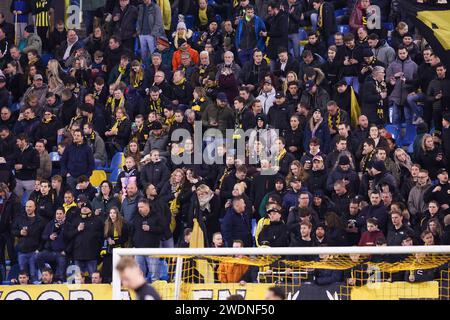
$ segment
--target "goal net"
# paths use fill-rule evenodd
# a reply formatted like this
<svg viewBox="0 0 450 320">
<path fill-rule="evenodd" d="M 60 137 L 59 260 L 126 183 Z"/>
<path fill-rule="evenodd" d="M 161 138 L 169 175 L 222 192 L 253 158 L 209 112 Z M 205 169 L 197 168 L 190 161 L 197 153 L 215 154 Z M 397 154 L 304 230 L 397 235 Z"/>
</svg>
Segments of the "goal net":
<svg viewBox="0 0 450 320">
<path fill-rule="evenodd" d="M 116 265 L 122 256 L 134 256 L 148 280 L 165 300 L 226 300 L 232 295 L 239 295 L 248 300 L 263 300 L 269 287 L 278 286 L 282 288 L 288 300 L 356 300 L 449 299 L 450 246 L 424 246 L 394 247 L 379 246 L 375 247 L 324 247 L 302 248 L 206 248 L 192 249 L 188 248 L 160 249 L 113 249 L 113 264 Z M 114 270 L 113 279 L 113 299 L 132 299 L 133 295 L 126 288 L 122 288 L 118 274 Z"/>
</svg>

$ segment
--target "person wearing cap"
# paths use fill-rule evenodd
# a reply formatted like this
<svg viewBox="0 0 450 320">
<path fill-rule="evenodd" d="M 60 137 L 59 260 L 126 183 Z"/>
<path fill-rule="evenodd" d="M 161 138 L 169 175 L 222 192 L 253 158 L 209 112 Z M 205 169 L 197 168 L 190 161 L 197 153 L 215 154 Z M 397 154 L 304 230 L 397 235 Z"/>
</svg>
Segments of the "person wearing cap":
<svg viewBox="0 0 450 320">
<path fill-rule="evenodd" d="M 224 92 L 219 92 L 217 95 L 216 102 L 208 105 L 202 115 L 202 121 L 203 125 L 207 128 L 215 128 L 225 133 L 225 130 L 234 128 L 235 118 L 233 110 L 230 108 L 227 96 Z"/>
<path fill-rule="evenodd" d="M 153 1 L 149 0 L 144 0 L 143 3 L 138 6 L 137 25 L 136 30 L 139 37 L 141 52 L 142 61 L 147 62 L 150 54 L 151 54 L 155 51 L 156 43 L 156 39 L 165 35 L 163 20 L 162 16 L 161 9 L 157 3 Z"/>
<path fill-rule="evenodd" d="M 182 65 L 182 54 L 184 53 L 188 53 L 194 63 L 194 64 L 198 65 L 200 61 L 198 51 L 192 48 L 185 38 L 180 38 L 177 43 L 178 45 L 178 49 L 174 52 L 172 60 L 172 67 L 174 72 L 179 69 Z"/>
<path fill-rule="evenodd" d="M 319 85 L 324 77 L 323 73 L 320 69 L 307 67 L 305 70 L 303 81 L 303 91 L 299 102 L 309 105 L 312 110 L 318 108 L 322 110 L 326 110 L 327 102 L 330 100 L 328 92 L 321 86 Z"/>
<path fill-rule="evenodd" d="M 38 34 L 36 33 L 35 32 L 35 28 L 33 25 L 29 25 L 25 28 L 23 36 L 26 41 L 26 45 L 24 49 L 21 51 L 26 54 L 31 50 L 36 50 L 39 55 L 43 54 L 42 53 L 42 41 Z"/>
<path fill-rule="evenodd" d="M 290 117 L 293 111 L 288 107 L 286 103 L 286 99 L 285 95 L 283 91 L 278 91 L 275 96 L 275 100 L 274 103 L 267 113 L 267 118 L 269 125 L 279 130 L 281 135 L 284 135 L 286 131 L 290 129 Z"/>
<path fill-rule="evenodd" d="M 192 41 L 193 34 L 194 34 L 192 30 L 187 28 L 186 23 L 183 21 L 179 21 L 176 27 L 176 30 L 172 33 L 173 45 L 177 50 L 179 47 L 179 40 L 182 39 L 186 40 L 186 42 L 191 43 Z M 194 4 L 193 1 L 192 4 Z"/>
<path fill-rule="evenodd" d="M 315 191 L 319 191 L 323 192 L 326 191 L 327 171 L 324 165 L 324 159 L 319 155 L 315 155 L 312 160 L 312 168 L 307 177 L 305 184 L 308 190 Z"/>
<path fill-rule="evenodd" d="M 263 85 L 259 95 L 255 98 L 260 101 L 262 105 L 262 111 L 266 116 L 273 105 L 275 101 L 276 91 L 274 86 L 271 80 L 270 79 L 263 81 Z"/>
<path fill-rule="evenodd" d="M 255 10 L 252 5 L 248 5 L 245 9 L 245 14 L 240 18 L 237 26 L 236 31 L 235 43 L 241 65 L 245 65 L 249 61 L 251 60 L 252 53 L 254 48 L 257 48 L 263 52 L 265 52 L 266 47 L 265 44 L 265 40 L 262 34 L 266 29 L 265 23 L 259 16 L 255 15 Z"/>
<path fill-rule="evenodd" d="M 38 107 L 42 108 L 45 104 L 46 100 L 46 95 L 48 91 L 48 86 L 45 82 L 44 84 L 44 79 L 42 75 L 40 74 L 36 74 L 33 78 L 33 82 L 32 86 L 29 87 L 24 94 L 20 104 L 21 107 L 25 106 L 27 101 L 28 97 L 32 95 L 37 97 L 38 101 Z"/>
<path fill-rule="evenodd" d="M 87 203 L 82 206 L 80 210 L 80 215 L 76 217 L 66 225 L 64 236 L 70 242 L 73 247 L 72 255 L 76 265 L 80 268 L 83 273 L 87 272 L 90 275 L 96 271 L 97 267 L 97 262 L 103 242 L 103 234 L 104 224 L 102 220 L 93 213 L 91 206 Z"/>
<path fill-rule="evenodd" d="M 174 50 L 166 36 L 162 36 L 157 38 L 156 45 L 156 50 L 153 52 L 152 57 L 152 65 L 153 63 L 153 55 L 156 54 L 160 54 L 161 60 L 162 65 L 166 66 L 164 67 L 171 66 Z M 170 71 L 170 67 L 168 70 Z"/>
<path fill-rule="evenodd" d="M 350 158 L 346 155 L 340 155 L 336 168 L 329 172 L 327 180 L 327 190 L 331 193 L 334 189 L 334 183 L 339 180 L 345 181 L 347 189 L 352 193 L 357 195 L 359 186 L 359 179 L 358 175 L 352 167 L 351 165 Z"/>
<path fill-rule="evenodd" d="M 289 240 L 289 234 L 287 226 L 282 219 L 282 214 L 280 208 L 275 207 L 268 210 L 267 214 L 270 220 L 270 223 L 264 226 L 260 232 L 257 240 L 260 245 L 265 245 L 271 247 L 287 247 Z"/>
</svg>

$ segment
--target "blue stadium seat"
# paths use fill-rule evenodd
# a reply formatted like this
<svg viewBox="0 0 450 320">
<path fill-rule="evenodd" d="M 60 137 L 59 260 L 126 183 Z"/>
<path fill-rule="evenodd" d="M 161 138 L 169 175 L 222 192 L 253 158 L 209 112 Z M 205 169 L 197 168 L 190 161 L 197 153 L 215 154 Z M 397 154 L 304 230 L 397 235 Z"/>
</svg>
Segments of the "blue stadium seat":
<svg viewBox="0 0 450 320">
<path fill-rule="evenodd" d="M 208 5 L 212 6 L 216 5 L 215 1 L 213 0 L 208 0 Z"/>
<path fill-rule="evenodd" d="M 49 155 L 52 162 L 56 162 L 60 161 L 60 157 L 61 158 L 59 154 L 57 153 L 59 152 L 51 152 Z"/>
<path fill-rule="evenodd" d="M 47 66 L 48 62 L 55 57 L 54 56 L 54 55 L 50 53 L 46 54 L 43 54 L 41 57 L 42 62 L 44 66 Z"/>
<path fill-rule="evenodd" d="M 108 178 L 108 182 L 109 181 L 115 185 L 117 181 L 119 175 L 122 170 L 121 168 L 115 168 L 117 169 L 113 169 L 113 170 L 110 174 Z"/>
<path fill-rule="evenodd" d="M 123 157 L 123 153 L 121 152 L 117 152 L 113 157 L 111 161 L 110 166 L 98 168 L 95 169 L 99 170 L 103 170 L 109 173 L 113 171 L 115 169 L 120 168 L 122 163 Z"/>
<path fill-rule="evenodd" d="M 307 37 L 307 33 L 305 29 L 303 28 L 299 28 L 298 32 L 299 32 L 300 41 L 301 40 L 305 40 L 309 37 Z"/>
<path fill-rule="evenodd" d="M 387 23 L 383 23 L 383 28 L 387 30 L 388 31 L 393 31 L 394 29 L 394 24 L 391 22 L 385 22 Z"/>
<path fill-rule="evenodd" d="M 386 125 L 385 128 L 392 136 L 395 140 L 398 140 L 400 136 L 400 130 L 398 126 L 396 125 Z"/>
<path fill-rule="evenodd" d="M 350 32 L 350 28 L 349 25 L 338 25 L 338 31 L 344 34 L 348 33 Z"/>
<path fill-rule="evenodd" d="M 345 13 L 344 9 L 338 9 L 336 10 L 335 11 L 335 16 L 336 18 L 342 16 L 346 15 L 345 14 Z"/>
<path fill-rule="evenodd" d="M 192 15 L 189 15 L 185 16 L 185 22 L 187 29 L 191 29 L 192 30 L 194 26 L 195 20 L 194 16 Z"/>
<path fill-rule="evenodd" d="M 408 147 L 408 151 L 407 149 L 408 154 L 413 154 L 414 152 L 414 143 L 411 143 Z"/>
<path fill-rule="evenodd" d="M 192 38 L 192 42 L 195 43 L 199 40 L 201 33 L 198 31 L 197 31 L 193 33 Z"/>
<path fill-rule="evenodd" d="M 417 133 L 416 126 L 411 124 L 406 126 L 405 135 L 401 138 L 401 142 L 402 146 L 408 146 L 413 143 L 417 135 Z"/>
</svg>

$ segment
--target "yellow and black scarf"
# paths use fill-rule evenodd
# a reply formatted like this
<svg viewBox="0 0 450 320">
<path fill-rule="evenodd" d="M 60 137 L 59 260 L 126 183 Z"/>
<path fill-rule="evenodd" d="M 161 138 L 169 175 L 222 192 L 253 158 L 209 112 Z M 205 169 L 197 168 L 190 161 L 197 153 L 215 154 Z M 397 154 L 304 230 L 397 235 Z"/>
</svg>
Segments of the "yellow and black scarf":
<svg viewBox="0 0 450 320">
<path fill-rule="evenodd" d="M 122 118 L 118 119 L 116 119 L 116 121 L 111 129 L 111 131 L 115 131 L 117 132 L 119 127 L 123 121 L 125 121 L 127 118 L 128 117 L 124 115 Z"/>
</svg>

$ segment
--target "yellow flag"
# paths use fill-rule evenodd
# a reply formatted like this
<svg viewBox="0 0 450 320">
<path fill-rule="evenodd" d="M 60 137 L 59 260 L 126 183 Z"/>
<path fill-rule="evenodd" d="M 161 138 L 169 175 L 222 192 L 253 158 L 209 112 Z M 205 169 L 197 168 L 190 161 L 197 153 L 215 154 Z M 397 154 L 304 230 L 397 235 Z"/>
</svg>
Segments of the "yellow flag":
<svg viewBox="0 0 450 320">
<path fill-rule="evenodd" d="M 214 283 L 214 270 L 207 260 L 203 259 L 195 259 L 196 267 L 195 267 L 201 276 L 203 277 L 204 283 Z M 190 248 L 201 248 L 205 247 L 204 238 L 205 240 L 204 233 L 199 223 L 197 218 L 194 218 L 193 221 L 194 222 L 191 236 L 190 245 L 189 243 Z"/>
<path fill-rule="evenodd" d="M 351 89 L 351 106 L 350 104 L 351 112 L 351 122 L 353 127 L 356 127 L 358 124 L 358 119 L 361 114 L 361 110 L 355 93 L 352 87 Z"/>
</svg>

